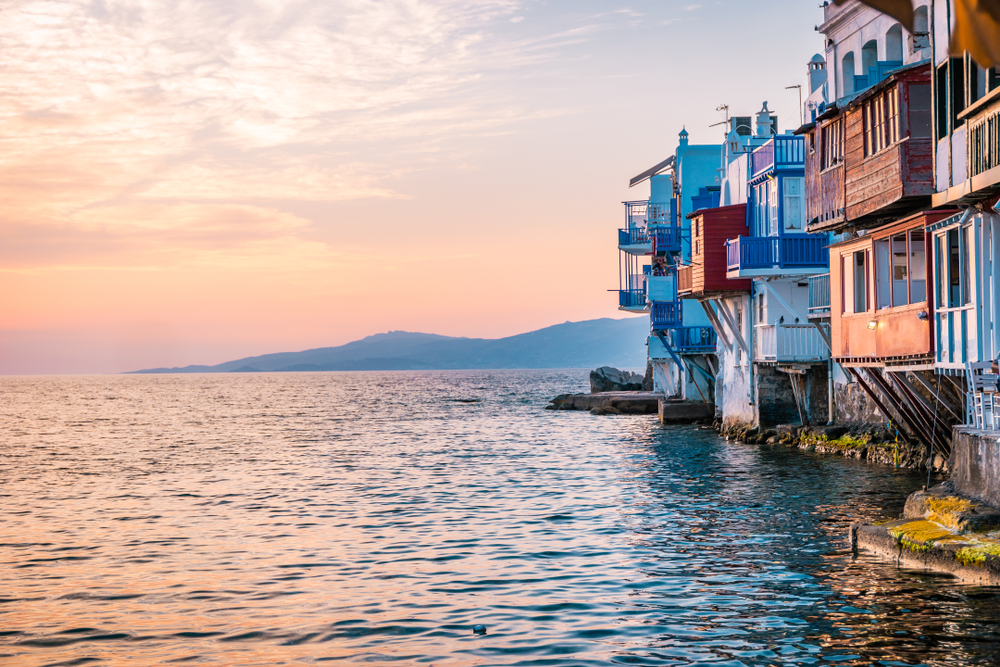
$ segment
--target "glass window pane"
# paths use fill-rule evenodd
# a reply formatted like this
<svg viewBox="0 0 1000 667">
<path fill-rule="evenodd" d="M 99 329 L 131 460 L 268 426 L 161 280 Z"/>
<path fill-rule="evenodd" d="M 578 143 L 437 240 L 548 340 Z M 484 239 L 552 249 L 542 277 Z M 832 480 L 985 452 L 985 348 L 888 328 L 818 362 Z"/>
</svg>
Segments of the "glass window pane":
<svg viewBox="0 0 1000 667">
<path fill-rule="evenodd" d="M 948 291 L 948 307 L 959 307 L 961 303 L 961 261 L 959 243 L 959 229 L 953 229 L 948 231 L 947 235 Z"/>
<path fill-rule="evenodd" d="M 892 237 L 892 265 L 893 269 L 892 284 L 892 306 L 908 305 L 908 261 L 906 234 L 900 234 Z"/>
<path fill-rule="evenodd" d="M 864 251 L 854 252 L 854 279 L 853 283 L 854 289 L 854 313 L 865 313 L 868 309 L 866 295 L 866 278 L 865 255 Z"/>
<path fill-rule="evenodd" d="M 927 290 L 926 286 L 927 270 L 925 243 L 925 231 L 921 230 L 910 230 L 910 303 L 919 303 L 927 300 Z"/>
<path fill-rule="evenodd" d="M 891 287 L 892 269 L 889 240 L 883 239 L 875 242 L 876 294 L 876 309 L 882 309 L 891 306 Z"/>
<path fill-rule="evenodd" d="M 963 231 L 962 256 L 962 284 L 963 306 L 972 303 L 972 297 L 970 283 L 970 279 L 973 267 L 970 264 L 970 250 L 972 246 L 972 226 L 967 226 Z"/>
</svg>

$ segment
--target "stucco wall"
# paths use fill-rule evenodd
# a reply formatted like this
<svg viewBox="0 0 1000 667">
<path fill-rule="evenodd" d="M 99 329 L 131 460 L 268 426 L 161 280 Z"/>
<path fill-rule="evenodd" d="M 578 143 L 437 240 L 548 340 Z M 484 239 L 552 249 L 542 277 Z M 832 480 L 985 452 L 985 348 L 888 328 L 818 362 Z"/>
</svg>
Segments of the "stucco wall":
<svg viewBox="0 0 1000 667">
<path fill-rule="evenodd" d="M 949 462 L 952 483 L 958 493 L 975 498 L 1000 507 L 1000 440 L 995 433 L 990 435 L 962 430 L 956 430 L 953 436 L 951 456 Z"/>
</svg>

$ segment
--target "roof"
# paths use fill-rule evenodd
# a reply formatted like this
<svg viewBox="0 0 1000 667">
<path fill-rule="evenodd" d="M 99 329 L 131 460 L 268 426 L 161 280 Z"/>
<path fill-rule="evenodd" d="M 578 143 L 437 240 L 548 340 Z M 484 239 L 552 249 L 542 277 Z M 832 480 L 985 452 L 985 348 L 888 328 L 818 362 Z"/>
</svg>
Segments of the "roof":
<svg viewBox="0 0 1000 667">
<path fill-rule="evenodd" d="M 657 175 L 674 166 L 675 158 L 673 155 L 647 170 L 632 178 L 629 183 L 630 188 L 643 182 L 653 176 Z"/>
</svg>

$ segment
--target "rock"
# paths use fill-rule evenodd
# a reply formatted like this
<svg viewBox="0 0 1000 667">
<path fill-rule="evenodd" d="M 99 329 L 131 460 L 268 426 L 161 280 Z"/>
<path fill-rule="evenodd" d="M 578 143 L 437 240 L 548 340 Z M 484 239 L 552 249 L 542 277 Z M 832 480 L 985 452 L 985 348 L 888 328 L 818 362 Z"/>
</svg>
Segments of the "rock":
<svg viewBox="0 0 1000 667">
<path fill-rule="evenodd" d="M 642 388 L 643 391 L 652 392 L 654 389 L 653 368 L 653 364 L 652 360 L 648 359 L 644 378 Z"/>
<path fill-rule="evenodd" d="M 591 393 L 597 393 L 619 391 L 642 391 L 644 379 L 642 375 L 605 366 L 590 372 Z"/>
<path fill-rule="evenodd" d="M 814 426 L 810 428 L 810 432 L 815 435 L 824 436 L 829 440 L 833 440 L 841 438 L 844 435 L 848 433 L 848 427 L 831 425 L 829 426 Z"/>
</svg>

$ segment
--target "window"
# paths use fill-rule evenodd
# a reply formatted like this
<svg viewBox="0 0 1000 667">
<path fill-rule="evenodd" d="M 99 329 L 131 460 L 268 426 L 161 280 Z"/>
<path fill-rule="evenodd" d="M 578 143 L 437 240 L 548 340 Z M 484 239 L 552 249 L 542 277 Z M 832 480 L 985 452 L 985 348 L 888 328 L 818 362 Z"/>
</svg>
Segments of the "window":
<svg viewBox="0 0 1000 667">
<path fill-rule="evenodd" d="M 952 229 L 947 232 L 948 296 L 948 307 L 958 307 L 962 304 L 961 289 L 961 246 L 960 229 Z"/>
<path fill-rule="evenodd" d="M 959 119 L 958 114 L 965 109 L 965 63 L 964 58 L 953 58 L 949 59 L 951 92 L 951 109 L 950 117 L 953 129 L 959 127 L 964 123 L 964 119 Z"/>
<path fill-rule="evenodd" d="M 906 306 L 909 302 L 908 285 L 909 281 L 908 266 L 907 237 L 905 233 L 892 236 L 891 240 L 892 252 L 892 306 Z"/>
<path fill-rule="evenodd" d="M 842 119 L 837 119 L 830 122 L 821 129 L 821 171 L 837 165 L 843 161 L 843 123 Z"/>
<path fill-rule="evenodd" d="M 931 112 L 932 108 L 931 89 L 930 84 L 910 84 L 909 89 L 909 135 L 915 139 L 931 139 Z"/>
<path fill-rule="evenodd" d="M 778 200 L 778 180 L 768 181 L 769 219 L 768 231 L 770 235 L 775 236 L 778 234 Z"/>
<path fill-rule="evenodd" d="M 863 109 L 864 133 L 864 156 L 870 156 L 899 141 L 898 96 L 898 87 L 894 87 L 876 96 L 864 104 Z"/>
<path fill-rule="evenodd" d="M 853 294 L 853 276 L 852 255 L 846 254 L 841 256 L 841 274 L 840 289 L 841 313 L 844 314 L 853 312 L 853 308 L 849 308 L 847 296 Z"/>
<path fill-rule="evenodd" d="M 948 88 L 947 73 L 948 65 L 945 63 L 938 67 L 935 72 L 936 100 L 936 120 L 937 138 L 941 139 L 947 136 L 949 128 L 948 121 Z"/>
<path fill-rule="evenodd" d="M 876 296 L 878 309 L 918 304 L 927 300 L 925 235 L 923 229 L 915 229 L 893 235 L 891 238 L 879 239 L 875 241 L 876 268 Z"/>
<path fill-rule="evenodd" d="M 909 266 L 910 282 L 910 303 L 919 303 L 927 300 L 927 270 L 925 240 L 925 232 L 921 229 L 910 230 Z"/>
<path fill-rule="evenodd" d="M 867 276 L 866 255 L 866 251 L 859 251 L 854 253 L 854 274 L 853 278 L 854 296 L 854 313 L 863 313 L 868 311 L 867 288 Z"/>
<path fill-rule="evenodd" d="M 889 239 L 880 239 L 875 241 L 876 289 L 876 309 L 882 309 L 890 307 L 892 303 L 891 292 L 892 285 L 891 276 L 890 247 Z"/>
<path fill-rule="evenodd" d="M 784 205 L 783 218 L 784 231 L 789 232 L 802 232 L 805 218 L 803 200 L 804 178 L 800 177 L 786 177 L 782 184 Z"/>
<path fill-rule="evenodd" d="M 970 279 L 973 268 L 971 264 L 970 250 L 973 246 L 973 230 L 971 226 L 950 229 L 938 239 L 938 264 L 940 271 L 938 278 L 939 290 L 939 304 L 947 304 L 940 307 L 957 308 L 971 304 L 973 295 Z"/>
</svg>

